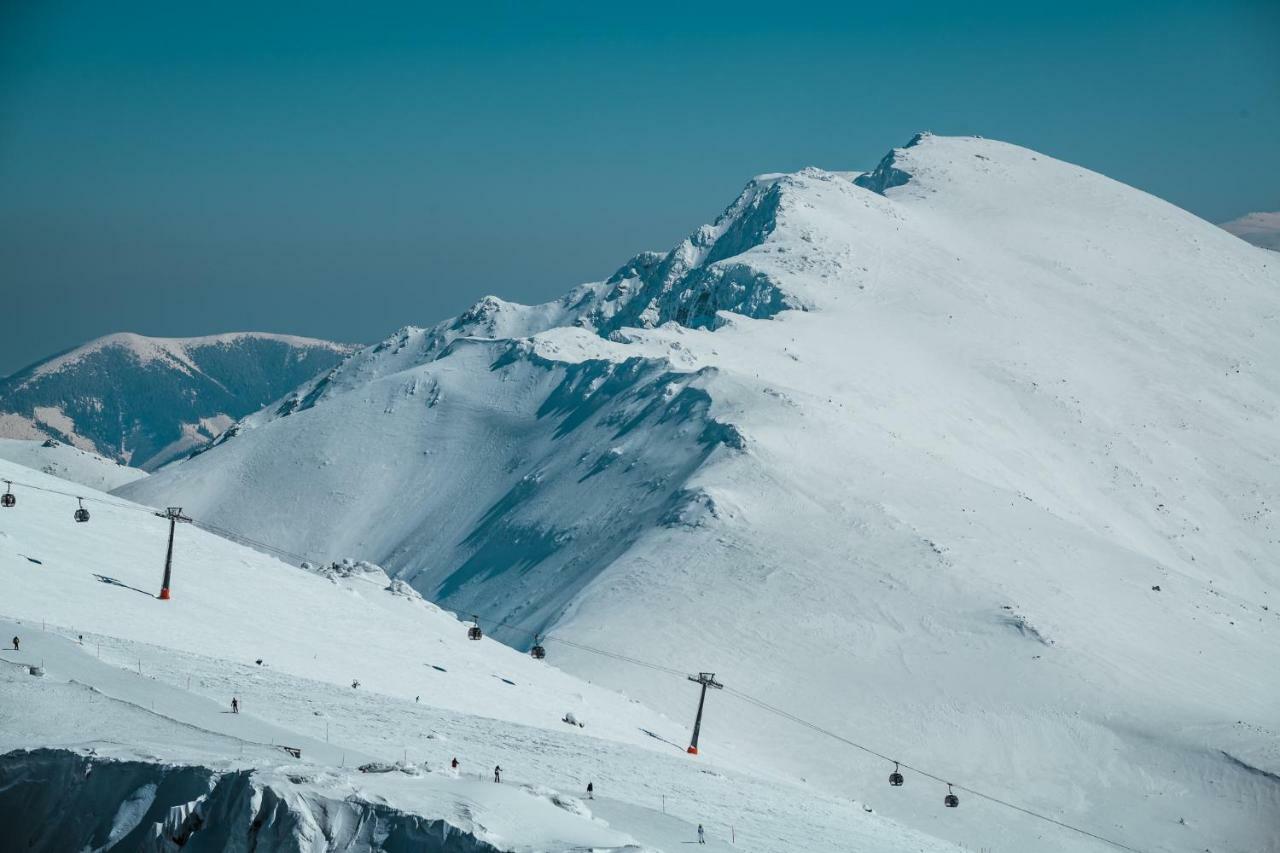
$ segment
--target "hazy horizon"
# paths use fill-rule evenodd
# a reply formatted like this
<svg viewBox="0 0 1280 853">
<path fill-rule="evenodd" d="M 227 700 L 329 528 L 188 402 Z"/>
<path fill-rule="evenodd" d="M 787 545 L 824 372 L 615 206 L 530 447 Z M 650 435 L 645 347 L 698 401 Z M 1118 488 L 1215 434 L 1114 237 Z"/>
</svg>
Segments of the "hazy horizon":
<svg viewBox="0 0 1280 853">
<path fill-rule="evenodd" d="M 456 313 L 487 292 L 521 303 L 546 301 L 582 282 L 604 278 L 639 250 L 664 250 L 719 212 L 754 174 L 803 168 L 867 169 L 917 131 L 999 138 L 1077 163 L 1159 196 L 1215 223 L 1280 205 L 1274 143 L 1280 132 L 1280 9 L 1261 3 L 1082 4 L 1052 11 L 1002 3 L 958 10 L 940 2 L 904 9 L 848 5 L 696 7 L 611 10 L 569 4 L 545 10 L 517 4 L 445 10 L 410 4 L 360 14 L 333 3 L 263 9 L 235 2 L 204 10 L 146 3 L 127 16 L 101 4 L 9 4 L 0 15 L 0 244 L 9 308 L 0 339 L 0 376 L 111 331 L 178 337 L 230 331 L 269 331 L 368 344 L 407 324 L 426 325 Z"/>
</svg>

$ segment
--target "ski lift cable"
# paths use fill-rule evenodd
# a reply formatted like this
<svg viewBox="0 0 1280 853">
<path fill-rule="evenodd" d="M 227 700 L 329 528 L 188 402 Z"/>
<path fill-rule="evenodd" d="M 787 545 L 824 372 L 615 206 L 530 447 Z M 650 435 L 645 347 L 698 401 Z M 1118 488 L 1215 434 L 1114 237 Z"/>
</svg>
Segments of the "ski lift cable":
<svg viewBox="0 0 1280 853">
<path fill-rule="evenodd" d="M 494 628 L 502 627 L 512 632 L 533 638 L 536 642 L 539 638 L 546 642 L 554 642 L 594 654 L 600 655 L 682 678 L 688 676 L 686 671 L 669 667 L 607 650 L 601 649 L 577 642 L 555 635 L 520 627 L 507 620 L 501 620 L 491 617 L 484 620 Z"/>
<path fill-rule="evenodd" d="M 952 782 L 948 779 L 864 745 L 741 691 L 727 687 L 723 691 L 766 712 L 783 718 L 892 764 L 944 785 L 950 786 L 979 798 L 1085 836 L 1131 853 L 1144 853 L 1139 849 L 1109 838 L 965 785 Z M 683 679 L 688 675 L 685 671 L 578 643 L 548 634 L 544 639 L 550 640 L 588 652 L 644 667 Z M 502 621 L 494 620 L 494 626 L 505 625 L 514 631 L 529 634 L 533 633 Z"/>
<path fill-rule="evenodd" d="M 318 558 L 292 551 L 258 540 L 243 535 L 234 531 L 206 522 L 197 519 L 192 523 L 206 531 L 242 544 L 295 560 L 299 562 L 306 562 L 319 564 L 325 562 Z"/>
<path fill-rule="evenodd" d="M 153 514 L 154 510 L 135 504 L 129 504 L 92 497 L 86 497 L 78 493 L 59 490 L 11 479 L 5 478 L 0 481 L 11 487 L 18 487 L 46 493 L 53 494 L 121 509 L 131 510 L 145 513 L 149 515 Z"/>
<path fill-rule="evenodd" d="M 1129 853 L 1145 853 L 1142 850 L 998 797 L 948 779 L 874 749 L 738 690 L 726 687 L 723 692 L 765 711 L 812 730 L 818 733 L 941 784 L 946 785 L 992 803 L 1093 839 Z M 647 668 L 683 679 L 688 672 L 564 639 L 553 635 L 548 635 L 543 638 L 585 651 Z M 531 634 L 528 630 L 508 625 L 514 631 Z M 495 620 L 494 625 L 506 625 L 507 623 Z"/>
<path fill-rule="evenodd" d="M 919 775 L 968 793 L 974 796 L 1094 839 L 1117 848 L 1135 853 L 1144 853 L 1141 850 L 1082 828 L 978 790 L 949 780 L 920 768 L 890 757 L 880 752 L 784 710 L 773 706 L 740 691 L 726 687 L 724 692 L 768 712 L 793 722 L 885 761 L 896 764 Z"/>
</svg>

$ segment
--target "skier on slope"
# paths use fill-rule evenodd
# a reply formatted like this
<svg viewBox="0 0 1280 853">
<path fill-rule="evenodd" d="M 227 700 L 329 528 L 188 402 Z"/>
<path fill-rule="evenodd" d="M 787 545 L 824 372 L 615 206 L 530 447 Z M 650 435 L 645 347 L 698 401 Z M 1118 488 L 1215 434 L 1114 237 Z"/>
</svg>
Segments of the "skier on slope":
<svg viewBox="0 0 1280 853">
<path fill-rule="evenodd" d="M 705 844 L 705 834 L 703 826 L 700 823 L 697 828 L 698 844 Z"/>
<path fill-rule="evenodd" d="M 588 799 L 593 799 L 594 786 L 592 782 L 589 782 L 587 786 L 587 793 Z"/>
<path fill-rule="evenodd" d="M 14 651 L 19 651 L 20 644 L 19 637 L 15 635 L 12 640 L 13 644 Z"/>
<path fill-rule="evenodd" d="M 455 755 L 451 762 L 451 768 L 456 774 L 458 770 L 459 766 L 459 762 Z"/>
<path fill-rule="evenodd" d="M 238 698 L 234 697 L 231 701 L 232 714 L 239 714 L 239 705 Z"/>
<path fill-rule="evenodd" d="M 500 783 L 501 779 L 500 777 L 501 771 L 501 766 L 495 766 L 494 771 L 494 783 Z"/>
</svg>

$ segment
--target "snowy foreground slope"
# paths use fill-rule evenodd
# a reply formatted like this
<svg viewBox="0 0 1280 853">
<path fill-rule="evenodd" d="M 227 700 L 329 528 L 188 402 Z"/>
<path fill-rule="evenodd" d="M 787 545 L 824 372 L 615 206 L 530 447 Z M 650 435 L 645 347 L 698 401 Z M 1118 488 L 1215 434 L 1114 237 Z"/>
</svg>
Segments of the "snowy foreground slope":
<svg viewBox="0 0 1280 853">
<path fill-rule="evenodd" d="M 874 814 L 869 808 L 751 765 L 749 756 L 726 754 L 719 762 L 684 755 L 689 730 L 632 700 L 583 682 L 492 640 L 469 641 L 464 625 L 369 565 L 308 573 L 188 526 L 179 529 L 172 601 L 155 599 L 168 525 L 143 508 L 91 492 L 89 523 L 72 521 L 73 499 L 28 488 L 61 488 L 60 481 L 0 461 L 0 475 L 20 483 L 18 504 L 0 513 L 0 635 L 20 637 L 20 650 L 0 650 L 0 850 L 171 849 L 151 842 L 158 832 L 172 839 L 190 830 L 192 813 L 205 823 L 184 849 L 489 851 L 674 850 L 694 839 L 697 822 L 707 826 L 712 850 L 836 849 L 847 843 L 874 850 L 944 852 L 958 849 Z M 490 781 L 495 763 L 506 770 L 501 787 Z M 599 795 L 588 802 L 582 794 L 591 780 Z M 243 713 L 229 714 L 230 697 L 238 697 Z M 364 773 L 355 768 L 372 764 L 391 772 Z M 562 722 L 569 713 L 583 726 Z"/>
<path fill-rule="evenodd" d="M 557 303 L 527 308 L 488 298 L 454 321 L 401 332 L 227 431 L 208 451 L 120 491 L 146 501 L 181 503 L 200 518 L 311 557 L 373 559 L 442 605 L 512 623 L 496 635 L 524 648 L 536 631 L 687 671 L 712 670 L 729 687 L 943 777 L 1146 850 L 1280 850 L 1280 544 L 1274 507 L 1280 487 L 1280 262 L 1182 210 L 1086 170 L 992 140 L 922 136 L 862 176 L 816 170 L 757 178 L 724 215 L 667 254 L 639 254 L 605 282 L 579 287 Z M 970 796 L 957 811 L 939 809 L 945 787 L 912 774 L 897 792 L 884 785 L 892 766 L 725 693 L 710 697 L 703 755 L 731 754 L 833 794 L 859 798 L 915 829 L 973 846 L 1042 851 L 1108 849 L 1100 843 Z M 570 670 L 672 715 L 687 713 L 696 688 L 672 676 L 552 642 L 547 647 Z"/>
</svg>

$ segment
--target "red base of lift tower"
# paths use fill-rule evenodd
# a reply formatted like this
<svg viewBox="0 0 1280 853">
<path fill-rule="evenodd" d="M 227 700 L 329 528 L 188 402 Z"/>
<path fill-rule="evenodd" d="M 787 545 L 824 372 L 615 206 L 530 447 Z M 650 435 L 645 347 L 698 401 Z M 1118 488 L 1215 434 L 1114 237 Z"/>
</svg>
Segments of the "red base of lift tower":
<svg viewBox="0 0 1280 853">
<path fill-rule="evenodd" d="M 158 597 L 161 600 L 170 600 L 170 592 L 168 587 L 163 587 Z"/>
<path fill-rule="evenodd" d="M 696 755 L 698 754 L 698 750 L 696 746 L 690 746 L 686 749 L 688 754 Z"/>
</svg>

